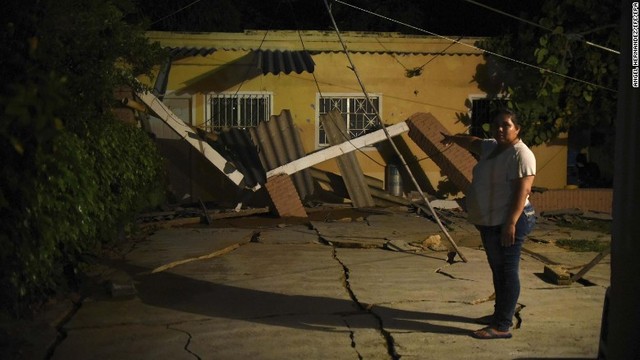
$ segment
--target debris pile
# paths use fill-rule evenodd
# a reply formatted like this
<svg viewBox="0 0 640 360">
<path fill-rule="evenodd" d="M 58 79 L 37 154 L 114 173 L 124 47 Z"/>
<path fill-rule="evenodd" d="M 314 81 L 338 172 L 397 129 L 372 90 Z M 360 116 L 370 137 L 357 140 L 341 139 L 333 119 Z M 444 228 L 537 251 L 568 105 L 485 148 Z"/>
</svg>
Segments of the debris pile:
<svg viewBox="0 0 640 360">
<path fill-rule="evenodd" d="M 186 205 L 176 207 L 172 210 L 157 212 L 152 212 L 139 214 L 136 219 L 136 223 L 141 227 L 147 227 L 151 226 L 162 227 L 166 227 L 190 225 L 205 223 L 215 220 L 264 214 L 268 214 L 271 210 L 267 207 L 260 208 L 234 209 L 228 209 L 224 208 L 210 209 L 204 206 L 190 206 Z"/>
</svg>

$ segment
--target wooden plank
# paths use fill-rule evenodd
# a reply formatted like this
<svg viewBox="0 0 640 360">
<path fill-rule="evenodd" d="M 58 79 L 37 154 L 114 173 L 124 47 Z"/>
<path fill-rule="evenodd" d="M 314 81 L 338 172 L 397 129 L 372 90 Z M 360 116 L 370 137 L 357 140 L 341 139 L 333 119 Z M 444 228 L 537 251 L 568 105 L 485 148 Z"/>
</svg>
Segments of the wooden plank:
<svg viewBox="0 0 640 360">
<path fill-rule="evenodd" d="M 211 220 L 216 220 L 232 218 L 243 217 L 261 214 L 265 214 L 270 212 L 269 207 L 264 207 L 260 208 L 243 209 L 239 211 L 219 212 L 213 212 L 209 211 L 208 214 Z"/>
<path fill-rule="evenodd" d="M 229 211 L 225 212 L 207 211 L 207 214 L 209 218 L 209 224 L 213 221 L 217 220 L 242 217 L 246 217 L 256 215 L 269 213 L 270 211 L 269 207 L 264 207 L 260 208 L 255 208 L 243 209 L 239 211 Z M 197 217 L 180 217 L 169 220 L 152 221 L 138 225 L 142 228 L 156 227 L 160 228 L 175 227 L 190 225 L 201 224 L 204 216 L 199 216 Z M 176 212 L 164 212 L 160 214 L 176 214 Z"/>
<path fill-rule="evenodd" d="M 175 261 L 168 264 L 163 265 L 154 269 L 148 274 L 152 274 L 160 272 L 173 268 L 177 266 L 186 264 L 192 262 L 201 260 L 205 260 L 224 255 L 237 249 L 242 245 L 240 243 L 236 243 L 219 250 L 213 252 L 202 256 L 191 258 Z"/>
<path fill-rule="evenodd" d="M 372 145 L 387 139 L 382 128 L 376 131 L 327 148 L 317 151 L 306 156 L 273 169 L 267 172 L 267 178 L 283 173 L 287 174 L 291 174 L 310 167 L 322 162 L 354 151 L 360 148 Z M 410 130 L 405 122 L 400 122 L 386 128 L 391 137 L 397 136 Z"/>
<path fill-rule="evenodd" d="M 597 255 L 591 262 L 586 265 L 576 274 L 571 277 L 571 281 L 574 282 L 579 280 L 589 271 L 594 267 L 604 258 L 611 252 L 611 248 L 609 247 Z"/>
<path fill-rule="evenodd" d="M 135 93 L 149 108 L 156 116 L 174 130 L 178 135 L 189 143 L 194 148 L 199 152 L 212 164 L 218 169 L 230 180 L 239 187 L 244 187 L 244 176 L 232 163 L 228 161 L 205 141 L 200 138 L 195 131 L 188 126 L 161 101 L 151 93 Z M 259 189 L 261 185 L 257 185 L 252 189 L 255 191 Z"/>
</svg>

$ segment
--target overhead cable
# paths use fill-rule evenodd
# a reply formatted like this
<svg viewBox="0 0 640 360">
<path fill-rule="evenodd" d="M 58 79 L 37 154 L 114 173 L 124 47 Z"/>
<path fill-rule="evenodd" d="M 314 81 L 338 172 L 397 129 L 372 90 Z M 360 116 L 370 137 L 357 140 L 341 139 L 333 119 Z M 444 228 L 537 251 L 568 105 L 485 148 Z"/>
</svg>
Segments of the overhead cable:
<svg viewBox="0 0 640 360">
<path fill-rule="evenodd" d="M 517 20 L 528 24 L 548 31 L 553 33 L 553 29 L 544 26 L 526 19 L 507 13 L 503 11 L 478 2 L 473 0 L 462 0 L 467 2 L 484 8 L 491 11 L 510 17 Z M 585 44 L 605 50 L 619 55 L 620 53 L 619 51 L 600 45 L 591 42 L 583 39 L 581 39 Z M 575 38 L 571 34 L 567 34 L 567 38 Z"/>
<path fill-rule="evenodd" d="M 296 26 L 296 29 L 303 51 L 307 51 L 305 44 L 303 40 L 296 14 L 292 4 L 291 5 L 291 0 L 287 0 L 291 12 Z M 385 166 L 369 155 L 360 148 L 352 144 L 350 137 L 343 133 L 339 132 L 342 137 L 348 142 L 360 153 L 379 166 L 383 167 Z M 311 74 L 314 80 L 320 99 L 320 100 L 325 99 L 314 71 Z M 329 117 L 330 121 L 334 121 L 333 117 Z M 318 111 L 320 108 L 318 106 Z"/>
<path fill-rule="evenodd" d="M 467 260 L 455 243 L 451 236 L 442 223 L 433 207 L 424 193 L 421 189 L 416 179 L 404 158 L 386 128 L 382 122 L 382 118 L 377 108 L 373 104 L 352 60 L 346 45 L 342 37 L 332 13 L 329 5 L 328 0 L 324 0 L 325 5 L 340 43 L 351 66 L 350 68 L 353 72 L 360 86 L 365 97 L 373 109 L 377 116 L 377 118 L 385 135 L 396 155 L 411 179 L 413 184 L 421 196 L 439 227 L 451 245 L 454 251 L 449 253 L 448 260 L 451 263 L 456 254 L 461 258 L 463 262 L 467 262 Z"/>
<path fill-rule="evenodd" d="M 196 0 L 177 10 L 172 13 L 161 18 L 151 23 L 150 25 L 153 25 L 166 19 L 167 18 L 172 16 L 192 6 L 201 1 L 202 0 Z"/>
<path fill-rule="evenodd" d="M 613 92 L 617 92 L 617 90 L 581 79 L 559 73 L 555 71 L 551 70 L 519 60 L 491 51 L 483 49 L 474 45 L 464 43 L 448 37 L 405 23 L 383 15 L 378 14 L 369 10 L 358 7 L 340 0 L 333 0 L 335 2 L 352 8 L 378 17 L 421 32 L 449 41 L 454 42 L 463 46 L 467 47 L 516 63 L 539 70 L 539 71 L 548 73 L 598 88 Z"/>
</svg>

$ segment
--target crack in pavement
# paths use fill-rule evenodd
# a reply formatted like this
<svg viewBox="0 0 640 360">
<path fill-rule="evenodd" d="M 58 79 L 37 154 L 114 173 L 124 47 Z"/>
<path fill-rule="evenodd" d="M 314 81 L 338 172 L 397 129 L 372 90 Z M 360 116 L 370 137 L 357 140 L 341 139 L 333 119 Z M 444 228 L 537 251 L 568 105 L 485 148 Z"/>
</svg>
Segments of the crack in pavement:
<svg viewBox="0 0 640 360">
<path fill-rule="evenodd" d="M 469 279 L 465 278 L 457 277 L 444 271 L 443 268 L 446 267 L 451 266 L 451 264 L 448 264 L 435 270 L 436 273 L 440 274 L 455 280 L 468 281 L 477 282 L 477 280 Z"/>
<path fill-rule="evenodd" d="M 80 309 L 85 298 L 81 297 L 78 301 L 73 301 L 73 306 L 72 308 L 55 327 L 57 332 L 57 336 L 54 342 L 48 348 L 45 355 L 45 359 L 51 359 L 53 356 L 55 351 L 60 345 L 67 337 L 67 332 L 64 327 L 75 315 Z"/>
<path fill-rule="evenodd" d="M 190 350 L 189 347 L 190 344 L 192 339 L 192 335 L 187 331 L 180 329 L 171 327 L 171 325 L 167 325 L 166 327 L 167 329 L 183 333 L 187 335 L 187 341 L 183 348 L 184 350 L 199 360 L 203 359 L 195 353 Z"/>
<path fill-rule="evenodd" d="M 337 248 L 332 245 L 333 253 L 333 258 L 339 263 L 343 270 L 343 285 L 347 291 L 351 299 L 360 310 L 369 314 L 375 318 L 378 324 L 378 330 L 382 335 L 385 340 L 388 354 L 393 360 L 399 360 L 400 358 L 395 348 L 395 343 L 393 337 L 389 331 L 385 330 L 382 317 L 373 311 L 370 306 L 366 306 L 359 301 L 351 288 L 349 280 L 350 269 L 340 260 L 337 254 Z"/>
<path fill-rule="evenodd" d="M 349 335 L 351 342 L 351 347 L 353 348 L 357 355 L 359 360 L 363 360 L 363 358 L 359 351 L 358 352 L 355 340 L 355 333 L 351 328 L 348 323 L 344 318 L 343 321 L 345 325 L 349 330 L 350 335 Z"/>
<path fill-rule="evenodd" d="M 410 299 L 408 300 L 390 301 L 386 302 L 376 303 L 367 305 L 367 308 L 372 308 L 376 306 L 383 306 L 403 304 L 410 304 L 426 302 L 433 303 L 459 304 L 470 305 L 474 305 L 468 301 L 450 300 L 428 299 Z"/>
<path fill-rule="evenodd" d="M 516 319 L 517 320 L 515 326 L 514 324 L 514 329 L 519 329 L 521 326 L 523 320 L 522 319 L 520 314 L 521 310 L 525 308 L 526 306 L 526 305 L 518 303 L 518 307 L 517 305 L 514 315 L 514 316 Z"/>
</svg>

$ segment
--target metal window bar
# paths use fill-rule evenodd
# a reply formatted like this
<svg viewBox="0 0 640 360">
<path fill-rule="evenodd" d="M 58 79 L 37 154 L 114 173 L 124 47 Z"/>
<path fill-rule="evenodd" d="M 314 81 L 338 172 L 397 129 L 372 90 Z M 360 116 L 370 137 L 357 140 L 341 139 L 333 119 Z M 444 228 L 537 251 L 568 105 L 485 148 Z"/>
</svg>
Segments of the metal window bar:
<svg viewBox="0 0 640 360">
<path fill-rule="evenodd" d="M 245 128 L 258 126 L 260 122 L 269 120 L 271 104 L 270 94 L 217 94 L 210 97 L 210 104 L 211 112 L 209 121 L 212 130 L 220 130 L 226 127 Z"/>
<path fill-rule="evenodd" d="M 371 97 L 374 107 L 368 102 L 365 97 L 324 97 L 320 99 L 319 114 L 323 115 L 335 109 L 340 111 L 345 122 L 349 135 L 353 138 L 360 136 L 378 129 L 377 128 L 377 114 L 374 108 L 379 109 L 379 97 Z M 319 126 L 319 146 L 326 146 L 330 144 L 321 123 Z"/>
<path fill-rule="evenodd" d="M 483 138 L 487 138 L 491 137 L 491 131 L 485 131 L 483 125 L 491 123 L 491 116 L 492 112 L 507 105 L 507 100 L 497 99 L 474 99 L 472 102 L 471 125 L 469 130 L 469 134 Z"/>
</svg>

